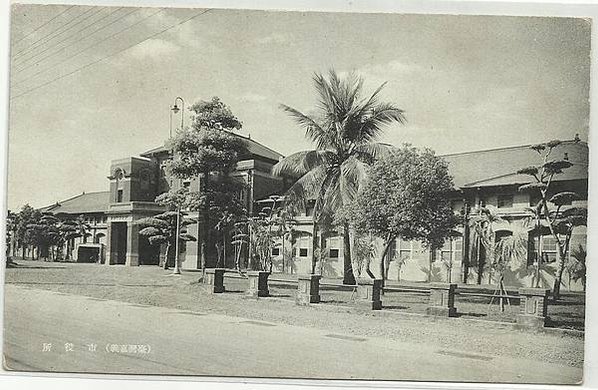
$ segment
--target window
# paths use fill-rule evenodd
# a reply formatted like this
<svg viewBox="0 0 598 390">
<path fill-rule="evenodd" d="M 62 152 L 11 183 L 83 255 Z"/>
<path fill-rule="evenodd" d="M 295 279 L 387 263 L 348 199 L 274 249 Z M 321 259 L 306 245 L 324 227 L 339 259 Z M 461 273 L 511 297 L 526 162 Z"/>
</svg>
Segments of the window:
<svg viewBox="0 0 598 390">
<path fill-rule="evenodd" d="M 191 184 L 191 181 L 189 180 L 184 180 L 182 184 L 183 188 L 189 188 Z"/>
<path fill-rule="evenodd" d="M 299 257 L 307 257 L 308 255 L 308 248 L 299 248 Z"/>
<path fill-rule="evenodd" d="M 446 264 L 453 264 L 457 261 L 460 261 L 462 258 L 462 237 L 456 237 L 454 238 L 445 240 L 443 247 L 439 251 L 439 259 Z M 434 261 L 436 258 L 434 255 Z"/>
<path fill-rule="evenodd" d="M 274 248 L 272 248 L 272 256 L 279 256 L 280 254 L 280 248 L 276 247 Z"/>
<path fill-rule="evenodd" d="M 118 189 L 117 192 L 117 197 L 116 202 L 118 203 L 122 203 L 123 201 L 123 189 Z"/>
<path fill-rule="evenodd" d="M 530 234 L 528 237 L 528 251 L 527 262 L 528 266 L 534 264 L 538 255 L 538 251 L 537 249 L 539 245 L 542 256 L 542 264 L 551 263 L 555 262 L 558 258 L 558 245 L 556 240 L 553 236 L 549 235 L 542 235 L 539 240 L 537 235 Z"/>
<path fill-rule="evenodd" d="M 330 249 L 329 256 L 331 258 L 338 258 L 339 256 L 339 249 Z"/>
<path fill-rule="evenodd" d="M 497 204 L 498 208 L 512 208 L 513 206 L 513 195 L 498 195 L 497 200 Z"/>
<path fill-rule="evenodd" d="M 543 257 L 542 261 L 545 263 L 552 263 L 556 261 L 558 255 L 557 242 L 555 238 L 551 236 L 542 236 L 541 240 L 542 256 Z"/>
<path fill-rule="evenodd" d="M 396 253 L 398 256 L 398 260 L 403 261 L 411 260 L 412 259 L 414 250 L 413 249 L 413 241 L 407 241 L 402 239 L 398 239 L 396 251 Z"/>
</svg>

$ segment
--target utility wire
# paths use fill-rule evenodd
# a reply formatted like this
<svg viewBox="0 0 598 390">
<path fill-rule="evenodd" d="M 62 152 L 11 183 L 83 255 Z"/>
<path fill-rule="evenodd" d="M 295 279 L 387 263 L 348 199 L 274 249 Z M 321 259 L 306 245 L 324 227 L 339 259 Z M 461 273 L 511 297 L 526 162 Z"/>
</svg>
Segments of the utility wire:
<svg viewBox="0 0 598 390">
<path fill-rule="evenodd" d="M 73 36 L 82 32 L 103 20 L 124 8 L 125 7 L 121 7 L 103 16 L 95 21 L 74 32 L 62 40 L 53 45 L 48 47 L 29 58 L 24 60 L 24 63 L 28 61 L 33 60 L 33 62 L 18 69 L 13 70 L 15 73 L 19 73 L 35 65 L 39 65 L 41 61 L 53 56 L 55 54 L 65 50 L 69 46 L 89 37 L 93 33 L 89 33 L 81 34 L 81 38 L 45 56 L 40 59 L 34 59 L 38 56 L 68 40 L 72 38 Z"/>
<path fill-rule="evenodd" d="M 29 78 L 18 81 L 10 85 L 12 86 L 21 84 L 34 77 L 42 73 L 46 72 L 67 61 L 86 51 L 91 48 L 98 45 L 111 38 L 133 27 L 143 21 L 153 16 L 162 10 L 160 10 L 148 16 L 114 33 L 99 40 L 94 42 L 81 50 L 80 50 L 45 69 L 43 69 L 33 74 L 27 77 Z M 132 11 L 120 17 L 109 24 L 97 30 L 90 34 L 91 35 L 98 31 L 104 29 L 137 11 L 139 9 L 133 9 Z"/>
<path fill-rule="evenodd" d="M 36 90 L 57 81 L 83 70 L 87 68 L 108 58 L 112 57 L 159 35 L 165 32 L 181 25 L 197 17 L 205 14 L 212 9 L 207 9 L 192 16 L 178 23 L 153 34 L 134 44 L 126 47 L 113 53 L 99 59 L 91 62 L 66 74 L 53 79 L 46 82 L 12 97 L 9 99 L 12 100 L 18 98 Z M 157 13 L 163 10 L 161 9 L 155 13 Z"/>
<path fill-rule="evenodd" d="M 68 26 L 74 22 L 78 19 L 91 11 L 94 11 L 95 7 L 91 7 L 80 14 L 76 16 L 65 24 L 59 27 L 53 31 L 41 38 L 34 42 L 28 47 L 14 54 L 13 61 L 16 61 L 21 56 L 28 52 L 37 48 L 50 41 L 55 37 L 59 35 L 73 27 L 73 25 L 65 29 L 64 28 Z M 55 35 L 54 34 L 63 28 L 64 30 Z M 82 21 L 81 20 L 74 24 L 77 25 Z M 46 40 L 47 38 L 47 41 L 40 43 L 39 42 Z M 89 17 L 87 17 L 82 20 L 85 20 Z"/>
<path fill-rule="evenodd" d="M 51 22 L 74 7 L 74 5 L 72 5 L 67 8 L 38 27 L 25 36 L 21 38 L 17 41 L 13 43 L 13 46 L 17 44 L 30 36 Z"/>
</svg>

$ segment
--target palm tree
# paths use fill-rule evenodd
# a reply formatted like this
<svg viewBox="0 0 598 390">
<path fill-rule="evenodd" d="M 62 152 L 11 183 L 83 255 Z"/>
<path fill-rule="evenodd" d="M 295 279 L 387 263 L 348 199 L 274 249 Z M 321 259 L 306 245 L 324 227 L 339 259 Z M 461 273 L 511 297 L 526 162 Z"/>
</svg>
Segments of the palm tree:
<svg viewBox="0 0 598 390">
<path fill-rule="evenodd" d="M 503 295 L 508 295 L 504 283 L 504 279 L 505 273 L 508 269 L 513 268 L 515 262 L 520 262 L 519 266 L 526 263 L 527 247 L 527 243 L 529 228 L 529 220 L 525 219 L 520 222 L 510 224 L 510 233 L 498 240 L 495 244 L 495 257 L 493 262 L 490 267 L 499 273 L 499 277 L 497 287 L 500 296 L 499 300 L 501 313 L 504 311 L 504 300 Z M 509 302 L 508 297 L 506 302 Z"/>
<path fill-rule="evenodd" d="M 470 219 L 470 258 L 475 258 L 478 267 L 477 284 L 482 284 L 483 272 L 486 268 L 490 271 L 494 256 L 495 237 L 494 235 L 493 224 L 502 220 L 491 207 L 480 207 Z M 493 273 L 489 272 L 489 284 L 491 284 L 492 274 Z"/>
<path fill-rule="evenodd" d="M 309 116 L 289 106 L 281 105 L 282 109 L 295 119 L 298 124 L 305 129 L 306 135 L 315 145 L 316 149 L 297 152 L 285 158 L 273 167 L 273 174 L 285 174 L 300 177 L 287 192 L 289 202 L 297 202 L 304 205 L 306 201 L 315 199 L 313 218 L 313 245 L 314 253 L 317 246 L 317 235 L 319 219 L 326 212 L 334 214 L 353 200 L 366 174 L 366 167 L 383 154 L 391 150 L 392 146 L 375 142 L 385 126 L 394 122 L 401 124 L 405 122 L 404 112 L 392 104 L 379 101 L 379 94 L 386 83 L 377 88 L 371 96 L 362 100 L 363 80 L 352 73 L 342 80 L 332 69 L 327 78 L 317 72 L 313 78 L 315 88 L 318 95 L 317 115 Z M 349 226 L 346 220 L 343 224 L 344 272 L 343 284 L 356 284 L 351 264 Z M 315 273 L 315 259 L 312 259 L 312 273 Z"/>
<path fill-rule="evenodd" d="M 575 280 L 573 281 L 581 280 L 584 293 L 586 290 L 586 262 L 587 252 L 585 248 L 581 245 L 577 247 L 570 252 L 570 256 L 575 260 L 572 262 L 570 258 L 571 267 L 569 273 L 569 278 Z M 569 289 L 571 283 L 569 281 Z"/>
</svg>

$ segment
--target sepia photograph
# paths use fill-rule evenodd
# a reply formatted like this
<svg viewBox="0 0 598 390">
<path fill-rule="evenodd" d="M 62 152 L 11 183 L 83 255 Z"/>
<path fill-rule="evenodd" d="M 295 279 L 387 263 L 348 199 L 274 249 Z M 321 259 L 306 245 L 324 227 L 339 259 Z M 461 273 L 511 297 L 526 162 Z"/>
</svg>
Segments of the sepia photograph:
<svg viewBox="0 0 598 390">
<path fill-rule="evenodd" d="M 47 373 L 322 380 L 399 381 L 568 385 L 583 384 L 587 276 L 590 108 L 592 17 L 425 13 L 308 11 L 73 4 L 13 4 L 10 8 L 8 116 L 2 340 L 3 370 L 10 373 Z"/>
</svg>

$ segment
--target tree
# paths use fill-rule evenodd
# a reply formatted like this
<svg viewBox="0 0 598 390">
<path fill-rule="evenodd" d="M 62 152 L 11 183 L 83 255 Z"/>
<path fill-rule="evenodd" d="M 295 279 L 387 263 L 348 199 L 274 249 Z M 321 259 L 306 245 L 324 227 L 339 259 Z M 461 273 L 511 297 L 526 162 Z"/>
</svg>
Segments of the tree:
<svg viewBox="0 0 598 390">
<path fill-rule="evenodd" d="M 374 258 L 376 252 L 373 237 L 370 235 L 359 234 L 357 231 L 354 235 L 353 244 L 353 253 L 355 261 L 356 269 L 358 278 L 362 278 L 362 273 L 364 269 L 368 269 L 372 258 Z"/>
<path fill-rule="evenodd" d="M 499 303 L 501 312 L 504 311 L 504 295 L 508 295 L 504 283 L 505 272 L 514 266 L 517 261 L 524 263 L 526 262 L 527 246 L 528 230 L 529 222 L 525 219 L 518 223 L 514 223 L 510 224 L 511 230 L 509 234 L 498 239 L 494 246 L 494 255 L 490 267 L 499 274 L 499 277 L 496 290 L 499 294 Z"/>
<path fill-rule="evenodd" d="M 28 238 L 37 249 L 38 258 L 40 257 L 47 261 L 49 259 L 56 260 L 56 254 L 53 248 L 63 244 L 59 221 L 52 213 L 47 212 L 45 213 L 40 213 L 38 219 L 27 225 Z"/>
<path fill-rule="evenodd" d="M 185 189 L 167 192 L 160 195 L 156 198 L 156 203 L 166 207 L 168 210 L 160 214 L 150 217 L 142 218 L 136 222 L 141 228 L 139 234 L 146 237 L 151 245 L 165 245 L 165 259 L 163 265 L 163 269 L 168 269 L 168 262 L 172 246 L 176 247 L 177 231 L 179 232 L 178 239 L 182 241 L 194 241 L 197 239 L 187 232 L 186 226 L 196 223 L 196 221 L 184 217 L 184 213 L 181 213 L 180 209 L 186 206 L 187 198 L 187 194 Z"/>
<path fill-rule="evenodd" d="M 41 218 L 41 213 L 37 210 L 36 210 L 28 204 L 25 204 L 21 209 L 18 214 L 19 215 L 17 224 L 16 239 L 16 246 L 21 248 L 22 252 L 21 258 L 26 258 L 28 250 L 33 244 L 30 234 L 29 235 L 27 226 L 37 221 Z"/>
<path fill-rule="evenodd" d="M 218 191 L 211 191 L 213 178 L 228 176 L 235 167 L 237 162 L 248 154 L 246 145 L 243 139 L 231 133 L 241 128 L 242 124 L 232 113 L 229 107 L 222 102 L 215 96 L 211 101 L 200 101 L 192 105 L 190 109 L 193 113 L 191 128 L 179 131 L 168 143 L 173 152 L 173 156 L 168 167 L 171 174 L 176 177 L 184 179 L 199 177 L 200 188 L 196 190 L 195 203 L 190 203 L 190 208 L 200 211 L 200 238 L 201 268 L 205 270 L 206 262 L 206 252 L 212 250 L 212 243 L 208 238 L 207 232 L 214 229 L 215 222 L 211 220 L 209 213 L 210 209 L 210 201 L 205 196 L 213 198 Z"/>
<path fill-rule="evenodd" d="M 570 256 L 570 260 L 568 263 L 568 268 L 569 276 L 570 280 L 576 281 L 580 280 L 582 284 L 584 292 L 586 291 L 586 264 L 587 252 L 585 248 L 580 244 L 578 247 L 572 250 Z M 570 287 L 570 281 L 569 284 Z"/>
<path fill-rule="evenodd" d="M 74 248 L 70 245 L 73 238 L 83 237 L 83 242 L 86 242 L 87 238 L 93 236 L 89 231 L 91 230 L 90 226 L 85 220 L 84 215 L 80 215 L 75 219 L 69 219 L 62 221 L 60 228 L 61 233 L 66 244 L 66 260 L 70 260 L 72 257 L 72 251 Z"/>
<path fill-rule="evenodd" d="M 6 251 L 7 265 L 11 256 L 16 256 L 18 239 L 18 229 L 20 221 L 20 217 L 19 213 L 15 213 L 9 210 L 7 211 L 6 226 Z"/>
<path fill-rule="evenodd" d="M 377 161 L 370 169 L 368 178 L 355 199 L 347 210 L 346 220 L 351 221 L 358 232 L 373 235 L 383 240 L 382 251 L 378 252 L 381 273 L 384 278 L 384 260 L 392 243 L 399 237 L 405 240 L 417 240 L 432 250 L 440 249 L 446 239 L 454 235 L 454 228 L 459 222 L 458 217 L 453 213 L 447 196 L 454 188 L 446 162 L 429 149 L 420 150 L 408 144 Z M 368 268 L 367 273 L 372 277 L 374 276 Z"/>
<path fill-rule="evenodd" d="M 313 215 L 313 252 L 316 253 L 318 244 L 318 225 L 324 212 L 335 213 L 353 201 L 366 176 L 366 168 L 393 147 L 375 142 L 385 126 L 395 122 L 401 124 L 405 122 L 404 111 L 389 103 L 380 102 L 379 95 L 385 84 L 380 85 L 370 97 L 362 98 L 363 80 L 352 74 L 342 80 L 332 69 L 327 78 L 320 74 L 315 73 L 313 80 L 318 97 L 317 114 L 309 116 L 287 105 L 280 106 L 305 130 L 306 137 L 315 144 L 316 149 L 297 152 L 285 158 L 274 166 L 273 174 L 285 174 L 299 178 L 289 189 L 287 195 L 289 202 L 305 205 L 307 201 L 315 199 L 315 205 Z M 351 261 L 350 246 L 349 224 L 346 220 L 343 224 L 344 270 L 343 284 L 355 284 Z M 312 264 L 312 273 L 316 265 Z"/>
<path fill-rule="evenodd" d="M 280 250 L 282 255 L 282 265 L 281 263 L 282 272 L 285 272 L 285 260 L 287 264 L 292 263 L 292 251 L 289 252 L 285 246 L 286 241 L 290 242 L 292 247 L 295 240 L 296 233 L 295 228 L 297 221 L 295 220 L 296 210 L 284 203 L 284 198 L 275 198 L 276 200 L 281 202 L 281 206 L 276 210 L 273 216 L 273 224 L 278 241 L 274 246 L 280 246 Z"/>
<path fill-rule="evenodd" d="M 495 240 L 495 236 L 493 228 L 494 223 L 502 221 L 494 209 L 489 207 L 477 207 L 472 213 L 469 219 L 470 229 L 470 254 L 469 258 L 475 258 L 478 270 L 477 280 L 477 284 L 481 284 L 484 270 L 488 271 L 489 284 L 492 284 L 492 279 L 491 266 L 494 260 Z"/>
<path fill-rule="evenodd" d="M 527 167 L 520 169 L 517 173 L 529 176 L 533 179 L 530 183 L 520 186 L 519 190 L 539 195 L 540 199 L 539 215 L 545 221 L 550 233 L 557 243 L 557 250 L 558 256 L 556 273 L 553 288 L 553 298 L 556 302 L 560 297 L 560 289 L 572 231 L 576 226 L 585 225 L 587 217 L 585 208 L 575 207 L 565 207 L 581 197 L 577 193 L 570 191 L 564 191 L 555 194 L 553 190 L 555 179 L 567 169 L 574 165 L 570 161 L 563 159 L 554 159 L 552 153 L 563 142 L 559 140 L 553 140 L 548 142 L 534 145 L 530 147 L 540 156 L 540 164 Z M 554 207 L 549 207 L 550 202 Z"/>
</svg>

